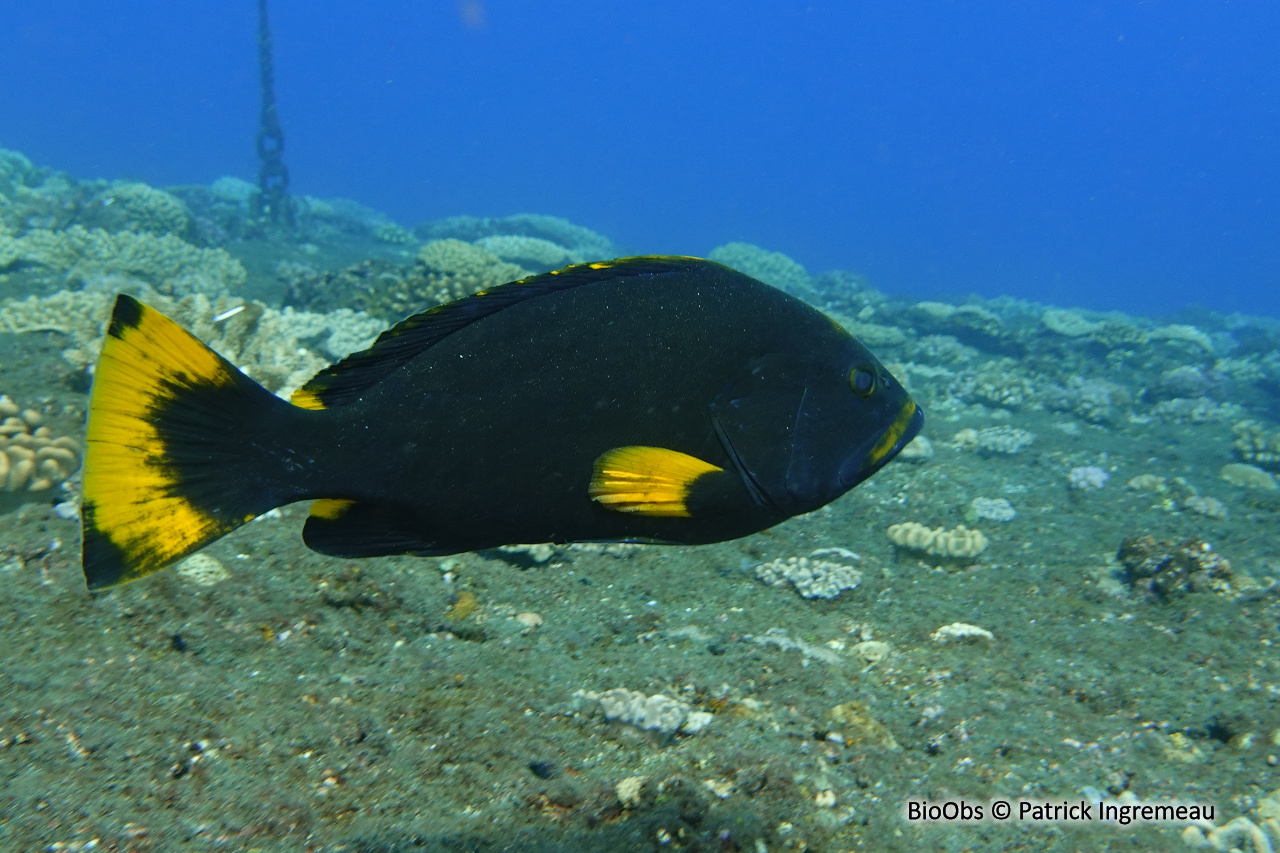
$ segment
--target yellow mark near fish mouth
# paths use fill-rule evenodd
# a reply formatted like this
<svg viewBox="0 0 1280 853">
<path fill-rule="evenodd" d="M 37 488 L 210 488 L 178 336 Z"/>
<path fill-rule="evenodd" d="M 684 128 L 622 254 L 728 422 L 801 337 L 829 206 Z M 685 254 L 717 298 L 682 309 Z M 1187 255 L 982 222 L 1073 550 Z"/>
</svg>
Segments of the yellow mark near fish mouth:
<svg viewBox="0 0 1280 853">
<path fill-rule="evenodd" d="M 917 407 L 914 401 L 909 399 L 904 405 L 895 419 L 886 430 L 870 452 L 867 465 L 876 467 L 893 449 L 909 427 L 916 412 Z"/>
</svg>

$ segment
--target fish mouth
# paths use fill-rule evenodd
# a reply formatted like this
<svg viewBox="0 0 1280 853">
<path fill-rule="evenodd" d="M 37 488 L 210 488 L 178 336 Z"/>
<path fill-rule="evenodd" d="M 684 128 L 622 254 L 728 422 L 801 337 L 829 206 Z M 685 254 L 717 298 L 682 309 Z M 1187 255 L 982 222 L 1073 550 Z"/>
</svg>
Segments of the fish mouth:
<svg viewBox="0 0 1280 853">
<path fill-rule="evenodd" d="M 923 412 L 912 399 L 908 398 L 893 421 L 881 435 L 865 457 L 856 457 L 845 466 L 841 473 L 842 484 L 847 490 L 870 477 L 897 455 L 906 445 L 918 435 L 922 428 L 924 420 Z"/>
</svg>

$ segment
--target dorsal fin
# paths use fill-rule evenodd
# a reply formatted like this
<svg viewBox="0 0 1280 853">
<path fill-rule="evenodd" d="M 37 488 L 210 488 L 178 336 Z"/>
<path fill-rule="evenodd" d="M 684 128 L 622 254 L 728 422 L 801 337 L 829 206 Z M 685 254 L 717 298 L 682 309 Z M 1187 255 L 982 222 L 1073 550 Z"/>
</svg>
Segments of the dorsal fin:
<svg viewBox="0 0 1280 853">
<path fill-rule="evenodd" d="M 533 298 L 598 282 L 689 271 L 701 267 L 720 267 L 713 262 L 684 256 L 639 256 L 576 265 L 502 285 L 428 310 L 405 319 L 381 334 L 369 349 L 351 355 L 317 374 L 293 395 L 292 402 L 304 408 L 323 409 L 351 402 L 367 389 L 400 366 L 456 331 L 514 304 Z"/>
</svg>

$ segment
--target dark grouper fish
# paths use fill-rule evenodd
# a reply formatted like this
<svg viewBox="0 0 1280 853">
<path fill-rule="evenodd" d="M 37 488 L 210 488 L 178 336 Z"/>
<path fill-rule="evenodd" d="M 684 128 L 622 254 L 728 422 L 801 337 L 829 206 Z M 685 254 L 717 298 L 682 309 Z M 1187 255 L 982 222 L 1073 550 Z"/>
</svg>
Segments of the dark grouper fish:
<svg viewBox="0 0 1280 853">
<path fill-rule="evenodd" d="M 83 489 L 83 570 L 91 590 L 150 575 L 277 505 L 314 499 L 302 536 L 309 547 L 324 554 L 352 557 L 398 554 L 441 555 L 516 543 L 622 541 L 699 544 L 737 538 L 825 505 L 874 473 L 919 432 L 923 415 L 902 387 L 863 345 L 822 313 L 783 292 L 714 262 L 682 257 L 639 257 L 579 265 L 502 286 L 411 317 L 385 332 L 372 347 L 321 372 L 285 403 L 161 314 L 123 294 L 117 299 L 92 388 Z"/>
</svg>

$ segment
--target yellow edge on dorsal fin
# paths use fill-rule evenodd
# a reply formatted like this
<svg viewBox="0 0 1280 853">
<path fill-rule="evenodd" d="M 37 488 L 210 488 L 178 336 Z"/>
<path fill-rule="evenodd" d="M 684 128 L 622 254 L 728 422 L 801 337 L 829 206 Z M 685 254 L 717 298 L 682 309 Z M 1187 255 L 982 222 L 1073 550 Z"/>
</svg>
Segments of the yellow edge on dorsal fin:
<svg viewBox="0 0 1280 853">
<path fill-rule="evenodd" d="M 691 517 L 686 501 L 694 482 L 702 476 L 724 470 L 691 455 L 665 448 L 642 446 L 625 446 L 606 451 L 596 459 L 589 489 L 590 498 L 611 510 L 661 517 Z"/>
<path fill-rule="evenodd" d="M 322 410 L 326 408 L 319 395 L 313 391 L 305 388 L 300 388 L 294 391 L 290 398 L 290 403 L 300 408 L 311 410 Z"/>
</svg>

